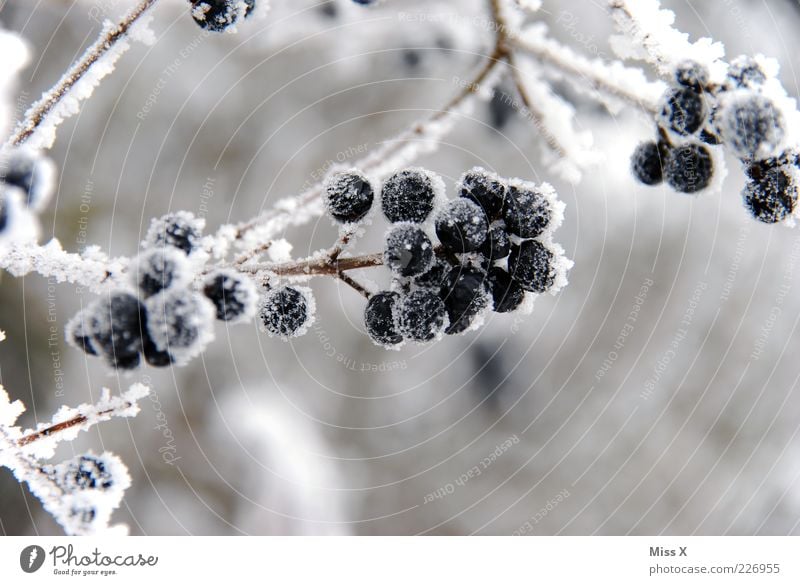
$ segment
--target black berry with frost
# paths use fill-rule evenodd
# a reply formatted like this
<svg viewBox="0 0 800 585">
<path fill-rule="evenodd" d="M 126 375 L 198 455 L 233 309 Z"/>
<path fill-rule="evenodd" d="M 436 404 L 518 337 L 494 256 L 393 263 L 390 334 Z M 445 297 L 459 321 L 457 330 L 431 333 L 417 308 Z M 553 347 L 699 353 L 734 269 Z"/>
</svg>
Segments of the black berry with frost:
<svg viewBox="0 0 800 585">
<path fill-rule="evenodd" d="M 192 16 L 196 23 L 203 28 L 215 32 L 220 32 L 226 30 L 232 25 L 242 16 L 246 17 L 249 16 L 255 5 L 255 0 L 244 0 L 244 11 L 242 11 L 241 4 L 242 0 L 191 0 Z"/>
<path fill-rule="evenodd" d="M 384 256 L 384 262 L 395 274 L 406 277 L 423 274 L 430 266 L 433 258 L 433 245 L 424 231 L 415 225 L 409 224 L 395 225 L 388 233 L 385 241 Z"/>
<path fill-rule="evenodd" d="M 510 254 L 511 244 L 504 222 L 497 222 L 490 227 L 487 237 L 482 246 L 480 247 L 479 252 L 491 261 L 496 261 L 505 258 Z"/>
<path fill-rule="evenodd" d="M 297 288 L 288 286 L 267 291 L 259 304 L 258 314 L 263 330 L 272 335 L 287 339 L 301 334 L 309 323 L 312 315 L 312 309 L 309 300 L 303 292 Z"/>
<path fill-rule="evenodd" d="M 435 226 L 437 237 L 443 246 L 454 253 L 462 253 L 476 251 L 485 241 L 488 235 L 488 223 L 486 215 L 481 207 L 469 199 L 459 198 L 448 202 L 439 212 L 436 218 Z"/>
<path fill-rule="evenodd" d="M 490 173 L 479 167 L 464 174 L 458 187 L 460 196 L 471 200 L 479 205 L 484 211 L 489 220 L 496 220 L 502 215 L 503 205 L 506 195 L 507 187 L 504 181 L 494 173 Z"/>
<path fill-rule="evenodd" d="M 678 84 L 682 86 L 693 90 L 698 93 L 702 92 L 709 84 L 709 74 L 706 67 L 692 60 L 687 60 L 677 64 L 675 72 L 675 79 Z"/>
<path fill-rule="evenodd" d="M 669 88 L 662 99 L 661 112 L 660 116 L 663 124 L 668 128 L 679 134 L 684 136 L 692 134 L 699 130 L 705 120 L 705 108 L 703 99 L 700 93 L 687 87 Z"/>
<path fill-rule="evenodd" d="M 374 198 L 374 190 L 368 179 L 360 173 L 355 171 L 346 171 L 333 174 L 326 182 L 324 200 L 328 211 L 333 218 L 342 223 L 357 222 L 367 215 L 372 206 Z"/>
<path fill-rule="evenodd" d="M 533 238 L 539 236 L 546 229 L 550 222 L 552 213 L 548 199 L 541 191 L 533 187 L 513 185 L 509 188 L 505 203 L 503 213 L 504 220 L 509 233 L 525 238 Z"/>
<path fill-rule="evenodd" d="M 385 291 L 372 295 L 367 304 L 364 317 L 366 330 L 373 341 L 381 345 L 397 345 L 403 341 L 403 337 L 400 333 L 397 326 L 397 319 L 400 296 L 397 292 Z"/>
<path fill-rule="evenodd" d="M 107 467 L 106 462 L 100 457 L 87 454 L 58 466 L 56 469 L 60 468 L 57 480 L 61 486 L 68 491 L 77 490 L 106 490 L 114 486 L 114 479 Z"/>
<path fill-rule="evenodd" d="M 213 273 L 206 279 L 202 293 L 213 303 L 216 313 L 216 318 L 221 321 L 234 322 L 245 320 L 251 316 L 257 302 L 257 295 L 255 287 L 252 281 L 243 275 L 231 270 L 224 270 Z"/>
<path fill-rule="evenodd" d="M 199 293 L 184 289 L 168 289 L 147 299 L 145 303 L 147 332 L 157 352 L 168 352 L 180 365 L 201 352 L 212 336 L 214 309 L 210 302 Z M 158 356 L 153 352 L 153 362 L 166 361 L 166 356 Z"/>
<path fill-rule="evenodd" d="M 744 92 L 724 102 L 715 117 L 715 124 L 717 132 L 723 141 L 728 146 L 742 159 L 764 158 L 770 156 L 781 141 L 785 133 L 783 114 L 771 100 L 764 96 L 753 92 Z"/>
<path fill-rule="evenodd" d="M 689 143 L 671 150 L 665 170 L 665 177 L 668 184 L 676 191 L 689 194 L 703 190 L 710 184 L 714 170 L 712 157 L 708 149 L 703 145 L 695 143 Z"/>
<path fill-rule="evenodd" d="M 527 240 L 513 247 L 508 262 L 508 271 L 512 278 L 519 283 L 524 290 L 536 293 L 544 293 L 554 285 L 556 275 L 554 263 L 555 255 L 537 240 Z"/>
<path fill-rule="evenodd" d="M 524 298 L 525 292 L 520 283 L 513 279 L 507 271 L 500 267 L 496 266 L 490 269 L 488 275 L 489 286 L 493 302 L 493 311 L 500 313 L 505 313 L 515 310 L 523 302 Z"/>
<path fill-rule="evenodd" d="M 749 56 L 743 55 L 731 61 L 727 74 L 726 84 L 728 89 L 741 88 L 757 88 L 764 84 L 767 78 L 766 74 L 756 60 Z"/>
<path fill-rule="evenodd" d="M 0 165 L 0 180 L 6 184 L 18 188 L 23 192 L 26 205 L 40 211 L 49 199 L 53 191 L 55 170 L 52 162 L 47 158 L 33 151 L 21 148 L 17 148 L 10 151 L 4 156 Z"/>
<path fill-rule="evenodd" d="M 744 205 L 754 218 L 764 223 L 773 224 L 786 219 L 796 208 L 798 197 L 798 186 L 792 175 L 787 169 L 780 167 L 774 167 L 763 172 L 751 173 L 757 176 L 748 181 L 742 193 Z"/>
<path fill-rule="evenodd" d="M 189 277 L 187 263 L 184 255 L 180 252 L 171 248 L 163 247 L 147 251 L 141 254 L 138 262 L 134 269 L 133 277 L 143 297 L 147 298 L 173 286 L 185 283 Z"/>
<path fill-rule="evenodd" d="M 93 321 L 97 318 L 93 314 L 93 306 L 91 306 L 82 310 L 69 321 L 66 326 L 66 339 L 72 345 L 80 349 L 89 355 L 95 356 L 99 355 L 92 342 L 93 331 L 96 325 Z"/>
<path fill-rule="evenodd" d="M 448 262 L 436 255 L 434 255 L 431 265 L 425 272 L 419 275 L 414 278 L 414 284 L 421 288 L 425 288 L 434 289 L 438 291 L 444 279 L 451 267 Z"/>
<path fill-rule="evenodd" d="M 446 334 L 458 334 L 468 329 L 479 314 L 489 306 L 490 298 L 489 284 L 487 273 L 477 268 L 465 265 L 453 268 L 448 274 L 440 290 L 440 295 L 446 307 L 449 320 L 449 324 L 446 330 Z"/>
<path fill-rule="evenodd" d="M 144 241 L 147 246 L 167 246 L 179 249 L 188 255 L 199 247 L 202 233 L 203 220 L 195 217 L 192 213 L 184 211 L 178 211 L 153 220 Z"/>
<path fill-rule="evenodd" d="M 668 158 L 669 152 L 669 147 L 663 142 L 647 141 L 639 144 L 636 148 L 631 158 L 631 168 L 635 178 L 644 185 L 653 186 L 663 182 L 664 167 Z"/>
<path fill-rule="evenodd" d="M 431 341 L 441 334 L 447 322 L 447 313 L 444 303 L 436 293 L 428 290 L 419 289 L 402 297 L 399 305 L 398 320 L 400 331 L 404 338 L 420 343 Z"/>
<path fill-rule="evenodd" d="M 429 174 L 420 169 L 405 169 L 394 174 L 387 179 L 382 187 L 381 202 L 383 213 L 391 223 L 402 222 L 420 223 L 425 221 L 433 210 L 435 205 L 436 192 L 433 180 Z"/>
<path fill-rule="evenodd" d="M 101 298 L 91 306 L 92 340 L 92 347 L 101 352 L 112 366 L 119 369 L 133 369 L 139 365 L 140 353 L 142 346 L 141 324 L 142 307 L 138 298 L 128 293 L 118 292 Z"/>
</svg>

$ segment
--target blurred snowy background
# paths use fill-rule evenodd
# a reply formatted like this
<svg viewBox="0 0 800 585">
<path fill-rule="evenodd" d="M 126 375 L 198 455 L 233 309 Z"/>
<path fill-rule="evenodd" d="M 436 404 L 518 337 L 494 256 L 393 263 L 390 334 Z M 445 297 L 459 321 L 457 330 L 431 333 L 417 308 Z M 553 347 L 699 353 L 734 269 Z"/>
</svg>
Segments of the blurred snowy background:
<svg viewBox="0 0 800 585">
<path fill-rule="evenodd" d="M 259 334 L 256 327 L 219 328 L 210 350 L 187 367 L 117 376 L 63 342 L 63 324 L 92 297 L 34 275 L 18 280 L 3 274 L 0 289 L 0 326 L 10 338 L 0 345 L 1 380 L 12 396 L 28 403 L 27 427 L 62 405 L 96 400 L 101 387 L 126 388 L 135 380 L 152 384 L 155 393 L 137 418 L 104 423 L 62 449 L 64 458 L 87 448 L 114 450 L 129 466 L 134 482 L 114 519 L 128 523 L 133 534 L 674 534 L 784 534 L 800 532 L 800 370 L 796 357 L 800 348 L 800 231 L 754 223 L 739 203 L 743 177 L 734 161 L 722 195 L 699 199 L 637 185 L 628 173 L 628 158 L 637 142 L 652 136 L 652 124 L 634 111 L 615 117 L 564 87 L 578 107 L 576 124 L 592 131 L 606 161 L 576 186 L 561 181 L 541 164 L 536 130 L 501 101 L 478 103 L 438 152 L 420 161 L 450 181 L 477 163 L 505 175 L 554 183 L 568 209 L 557 238 L 575 261 L 568 287 L 557 297 L 540 298 L 530 318 L 493 316 L 485 329 L 420 349 L 387 352 L 372 345 L 362 330 L 363 298 L 331 281 L 314 282 L 319 318 L 311 333 L 288 344 Z M 266 22 L 242 24 L 238 34 L 206 35 L 194 24 L 183 0 L 160 0 L 152 27 L 159 39 L 153 47 L 134 45 L 79 113 L 61 127 L 52 155 L 61 171 L 57 200 L 42 218 L 45 239 L 56 235 L 70 251 L 94 242 L 111 254 L 134 255 L 150 218 L 180 208 L 205 216 L 210 227 L 243 219 L 321 179 L 332 161 L 352 161 L 447 100 L 492 45 L 482 1 L 389 0 L 369 11 L 346 1 L 275 0 Z M 761 52 L 780 60 L 782 81 L 792 96 L 798 96 L 800 6 L 792 0 L 667 0 L 681 30 L 724 42 L 728 56 Z M 24 74 L 18 106 L 26 108 L 98 34 L 103 17 L 116 17 L 133 4 L 128 0 L 4 0 L 0 22 L 29 39 L 35 58 Z M 555 36 L 590 55 L 613 56 L 606 42 L 612 26 L 601 0 L 545 0 L 542 16 Z M 0 531 L 7 534 L 61 533 L 36 500 L 5 471 L 0 474 Z M 298 254 L 328 246 L 336 235 L 329 218 L 286 234 Z M 377 224 L 358 249 L 376 251 L 384 228 Z"/>
</svg>

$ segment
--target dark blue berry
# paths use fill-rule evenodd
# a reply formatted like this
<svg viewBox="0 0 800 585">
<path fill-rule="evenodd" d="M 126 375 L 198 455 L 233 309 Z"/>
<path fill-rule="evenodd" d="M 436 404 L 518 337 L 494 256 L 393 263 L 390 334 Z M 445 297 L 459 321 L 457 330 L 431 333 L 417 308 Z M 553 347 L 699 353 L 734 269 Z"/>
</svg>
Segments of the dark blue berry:
<svg viewBox="0 0 800 585">
<path fill-rule="evenodd" d="M 415 225 L 407 224 L 395 225 L 388 233 L 385 241 L 384 256 L 384 262 L 394 273 L 400 276 L 413 276 L 422 274 L 430 267 L 433 257 L 433 247 L 430 240 L 424 231 Z"/>
<path fill-rule="evenodd" d="M 486 215 L 481 207 L 469 199 L 459 198 L 448 202 L 444 208 L 440 210 L 436 218 L 435 226 L 437 237 L 444 247 L 455 253 L 462 253 L 476 251 L 485 241 L 488 235 L 488 223 Z"/>
<path fill-rule="evenodd" d="M 490 299 L 489 282 L 486 272 L 470 266 L 459 266 L 452 269 L 448 274 L 440 290 L 440 296 L 444 302 L 449 318 L 449 325 L 446 330 L 446 334 L 457 334 L 463 332 L 471 326 L 474 320 L 489 304 Z"/>
<path fill-rule="evenodd" d="M 387 179 L 382 188 L 381 197 L 382 210 L 387 219 L 392 223 L 401 222 L 423 223 L 433 210 L 435 205 L 436 191 L 433 181 L 429 174 L 420 169 L 407 169 L 398 172 Z"/>
<path fill-rule="evenodd" d="M 669 151 L 667 145 L 662 142 L 648 141 L 639 144 L 632 155 L 631 162 L 631 168 L 634 175 L 637 180 L 642 183 L 649 186 L 657 185 L 663 181 L 663 170 L 667 160 Z"/>
<path fill-rule="evenodd" d="M 521 285 L 516 280 L 512 279 L 509 273 L 505 270 L 496 266 L 491 268 L 488 274 L 488 279 L 493 301 L 493 311 L 500 313 L 506 313 L 514 310 L 523 302 L 525 292 Z"/>
<path fill-rule="evenodd" d="M 709 85 L 709 74 L 706 67 L 694 61 L 688 60 L 677 65 L 675 73 L 675 78 L 678 84 L 691 89 L 698 93 L 703 91 Z"/>
<path fill-rule="evenodd" d="M 681 135 L 689 135 L 695 133 L 703 124 L 705 120 L 705 108 L 702 96 L 694 90 L 686 87 L 670 88 L 662 99 L 661 118 L 666 127 Z"/>
<path fill-rule="evenodd" d="M 142 344 L 141 321 L 142 307 L 138 298 L 128 293 L 118 292 L 100 299 L 90 307 L 92 328 L 92 347 L 103 354 L 112 367 L 119 369 L 131 369 L 138 366 Z"/>
<path fill-rule="evenodd" d="M 756 60 L 751 57 L 743 55 L 731 61 L 727 74 L 727 84 L 729 89 L 738 88 L 755 88 L 763 85 L 767 77 L 765 73 Z"/>
<path fill-rule="evenodd" d="M 144 298 L 149 297 L 173 286 L 186 283 L 189 276 L 187 262 L 184 255 L 180 252 L 171 248 L 162 247 L 147 251 L 141 254 L 138 262 L 134 269 L 133 278 Z"/>
<path fill-rule="evenodd" d="M 549 202 L 543 193 L 534 188 L 521 185 L 512 185 L 508 190 L 503 212 L 504 219 L 509 233 L 525 238 L 531 238 L 539 236 L 546 229 L 550 222 L 552 213 Z"/>
<path fill-rule="evenodd" d="M 11 151 L 5 155 L 0 163 L 0 180 L 9 185 L 19 188 L 24 193 L 26 205 L 40 211 L 45 206 L 53 192 L 55 170 L 52 162 L 47 158 L 35 152 L 25 149 L 19 148 Z"/>
<path fill-rule="evenodd" d="M 447 320 L 447 314 L 444 303 L 436 293 L 427 290 L 419 289 L 401 298 L 398 314 L 398 322 L 401 334 L 407 339 L 421 343 L 430 341 L 440 335 L 444 328 Z"/>
<path fill-rule="evenodd" d="M 241 15 L 240 0 L 190 0 L 192 8 L 192 16 L 196 23 L 203 28 L 211 31 L 218 32 L 224 31 L 238 20 Z M 255 0 L 244 0 L 245 4 L 244 17 L 249 16 L 255 5 Z"/>
<path fill-rule="evenodd" d="M 343 223 L 356 222 L 363 218 L 370 211 L 374 198 L 374 190 L 366 177 L 355 171 L 345 171 L 333 174 L 326 182 L 324 200 L 328 211 L 334 219 Z"/>
<path fill-rule="evenodd" d="M 160 350 L 150 336 L 146 328 L 145 327 L 143 338 L 143 346 L 142 350 L 146 363 L 154 367 L 166 367 L 174 363 L 174 358 L 169 352 Z"/>
<path fill-rule="evenodd" d="M 398 308 L 401 295 L 395 292 L 386 291 L 371 295 L 365 310 L 365 326 L 371 339 L 381 345 L 396 345 L 402 342 L 403 338 L 397 327 Z"/>
<path fill-rule="evenodd" d="M 504 223 L 499 222 L 492 225 L 489 230 L 488 235 L 482 246 L 480 247 L 479 252 L 491 261 L 496 261 L 508 256 L 511 248 L 511 242 Z"/>
<path fill-rule="evenodd" d="M 756 158 L 764 158 L 770 156 L 782 139 L 785 133 L 783 116 L 781 112 L 770 99 L 755 93 L 747 92 L 728 101 L 719 109 L 714 121 L 719 135 L 725 144 L 731 148 L 741 159 L 748 160 Z"/>
<path fill-rule="evenodd" d="M 161 217 L 152 221 L 144 243 L 149 246 L 169 246 L 179 249 L 188 254 L 199 247 L 202 233 L 203 220 L 197 219 L 191 212 L 179 211 Z"/>
<path fill-rule="evenodd" d="M 668 184 L 676 191 L 689 194 L 705 189 L 709 185 L 714 171 L 712 156 L 706 147 L 700 144 L 690 143 L 676 148 L 671 151 L 665 170 L 665 177 Z"/>
<path fill-rule="evenodd" d="M 216 310 L 216 318 L 221 321 L 234 322 L 246 319 L 252 315 L 257 301 L 257 295 L 255 286 L 249 278 L 230 270 L 226 270 L 212 273 L 206 281 L 203 290 L 204 295 L 213 303 Z"/>
<path fill-rule="evenodd" d="M 258 313 L 263 329 L 271 335 L 278 336 L 284 339 L 300 335 L 311 319 L 312 313 L 308 298 L 299 289 L 289 286 L 268 291 L 259 304 Z"/>
<path fill-rule="evenodd" d="M 182 289 L 169 289 L 147 299 L 145 304 L 147 331 L 155 349 L 159 352 L 168 352 L 178 363 L 183 363 L 200 352 L 212 336 L 211 330 L 213 323 L 214 308 L 208 300 L 198 293 Z M 153 352 L 153 361 L 159 361 L 158 356 Z M 165 362 L 166 356 L 162 356 Z"/>
<path fill-rule="evenodd" d="M 517 111 L 514 104 L 514 98 L 508 91 L 500 87 L 496 87 L 493 92 L 488 106 L 490 123 L 492 127 L 498 130 L 503 130 L 509 121 Z"/>
<path fill-rule="evenodd" d="M 445 277 L 451 268 L 450 264 L 435 254 L 430 267 L 423 273 L 414 278 L 414 284 L 421 288 L 435 289 L 437 293 Z"/>
<path fill-rule="evenodd" d="M 513 246 L 508 263 L 509 272 L 512 278 L 519 283 L 522 288 L 530 292 L 543 293 L 553 286 L 556 274 L 554 264 L 555 256 L 543 244 L 535 240 L 525 240 L 517 246 Z"/>
<path fill-rule="evenodd" d="M 798 195 L 798 187 L 796 182 L 786 170 L 777 166 L 762 173 L 755 173 L 758 177 L 747 182 L 742 194 L 745 206 L 754 218 L 764 223 L 772 224 L 782 221 L 792 213 L 797 205 Z"/>
<path fill-rule="evenodd" d="M 66 328 L 66 337 L 68 342 L 90 355 L 99 355 L 92 342 L 92 332 L 96 326 L 94 322 L 96 318 L 92 312 L 92 306 L 82 310 L 67 323 Z"/>
<path fill-rule="evenodd" d="M 507 188 L 504 182 L 496 175 L 479 168 L 476 168 L 466 173 L 462 178 L 459 186 L 460 196 L 471 200 L 480 206 L 490 220 L 498 219 L 502 214 Z"/>
<path fill-rule="evenodd" d="M 65 465 L 63 476 L 59 477 L 59 483 L 68 490 L 79 489 L 77 490 L 93 489 L 106 490 L 110 488 L 114 485 L 113 477 L 107 468 L 105 461 L 99 457 L 91 455 L 83 455 Z"/>
</svg>

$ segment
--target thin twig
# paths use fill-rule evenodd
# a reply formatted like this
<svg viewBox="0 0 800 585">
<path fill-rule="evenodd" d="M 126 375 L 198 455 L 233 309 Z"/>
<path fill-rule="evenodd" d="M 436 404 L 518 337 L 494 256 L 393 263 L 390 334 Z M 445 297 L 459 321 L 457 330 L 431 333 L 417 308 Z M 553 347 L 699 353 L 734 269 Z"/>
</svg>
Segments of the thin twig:
<svg viewBox="0 0 800 585">
<path fill-rule="evenodd" d="M 330 276 L 337 277 L 340 272 L 373 267 L 383 265 L 383 253 L 378 253 L 338 259 L 331 263 L 327 255 L 320 257 L 313 257 L 276 264 L 268 263 L 256 264 L 234 267 L 241 272 L 255 274 L 262 272 L 269 272 L 279 276 Z"/>
<path fill-rule="evenodd" d="M 370 299 L 371 294 L 365 287 L 353 278 L 341 271 L 337 274 L 337 278 L 361 294 L 367 299 Z"/>
<path fill-rule="evenodd" d="M 15 145 L 19 145 L 25 142 L 35 131 L 53 109 L 69 92 L 96 62 L 102 57 L 122 38 L 126 35 L 133 24 L 158 1 L 156 0 L 142 0 L 113 27 L 105 30 L 93 45 L 68 69 L 55 86 L 45 93 L 40 100 L 33 104 L 26 114 L 25 119 L 20 122 L 13 135 L 9 138 L 8 142 Z"/>
</svg>

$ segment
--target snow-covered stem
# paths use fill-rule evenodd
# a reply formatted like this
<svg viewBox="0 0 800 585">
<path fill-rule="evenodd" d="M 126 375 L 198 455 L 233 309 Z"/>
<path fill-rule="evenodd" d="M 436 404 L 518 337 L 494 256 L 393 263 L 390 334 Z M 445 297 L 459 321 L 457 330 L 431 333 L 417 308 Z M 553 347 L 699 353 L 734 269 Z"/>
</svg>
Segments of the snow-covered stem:
<svg viewBox="0 0 800 585">
<path fill-rule="evenodd" d="M 537 34 L 528 34 L 523 36 L 514 36 L 509 38 L 509 43 L 513 50 L 522 52 L 532 56 L 557 72 L 569 76 L 574 83 L 583 85 L 594 91 L 619 100 L 651 114 L 657 113 L 657 100 L 663 91 L 661 84 L 647 81 L 640 69 L 627 68 L 620 62 L 608 63 L 599 58 L 591 60 L 575 52 L 570 48 L 556 41 Z M 635 83 L 623 84 L 617 82 L 623 74 L 631 78 L 639 77 Z"/>
<path fill-rule="evenodd" d="M 253 274 L 265 272 L 278 276 L 327 276 L 338 277 L 340 273 L 361 269 L 382 266 L 384 261 L 382 252 L 352 257 L 338 258 L 332 261 L 329 255 L 315 256 L 278 264 L 270 263 L 252 264 L 235 267 L 239 271 Z"/>
<path fill-rule="evenodd" d="M 88 71 L 122 39 L 126 36 L 133 25 L 155 4 L 158 0 L 143 0 L 122 17 L 116 24 L 104 28 L 100 36 L 64 74 L 58 82 L 49 91 L 45 92 L 40 100 L 33 104 L 8 140 L 10 144 L 19 145 L 24 143 L 30 137 L 53 110 L 70 92 L 75 85 L 86 75 Z"/>
</svg>

